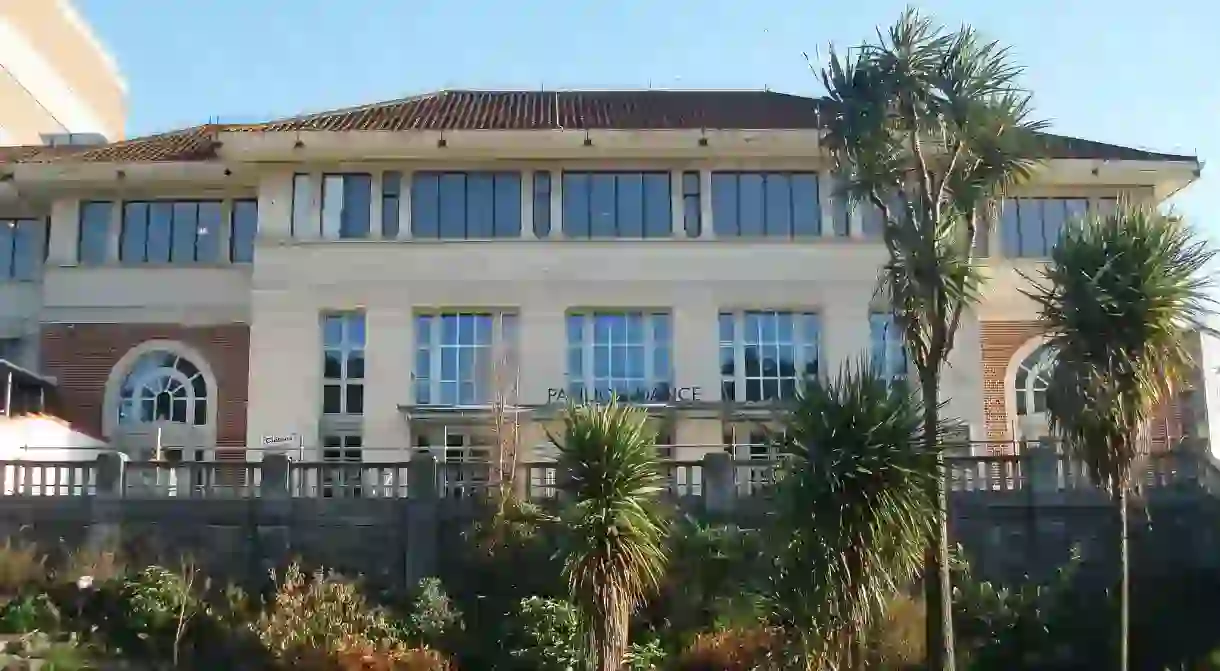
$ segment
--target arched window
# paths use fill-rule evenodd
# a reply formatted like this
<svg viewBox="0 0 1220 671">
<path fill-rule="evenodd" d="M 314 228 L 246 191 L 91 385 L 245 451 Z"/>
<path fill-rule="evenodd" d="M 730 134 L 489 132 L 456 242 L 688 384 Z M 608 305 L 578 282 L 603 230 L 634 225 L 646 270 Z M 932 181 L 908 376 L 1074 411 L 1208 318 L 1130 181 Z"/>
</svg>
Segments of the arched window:
<svg viewBox="0 0 1220 671">
<path fill-rule="evenodd" d="M 201 426 L 207 424 L 208 386 L 203 374 L 195 364 L 179 355 L 165 350 L 154 350 L 141 355 L 125 377 L 119 391 L 118 423 L 126 425 L 166 421 Z"/>
<path fill-rule="evenodd" d="M 1020 417 L 1043 413 L 1047 410 L 1046 398 L 1054 356 L 1053 350 L 1048 345 L 1042 345 L 1029 354 L 1019 365 L 1015 377 L 1015 387 L 1016 415 Z"/>
</svg>

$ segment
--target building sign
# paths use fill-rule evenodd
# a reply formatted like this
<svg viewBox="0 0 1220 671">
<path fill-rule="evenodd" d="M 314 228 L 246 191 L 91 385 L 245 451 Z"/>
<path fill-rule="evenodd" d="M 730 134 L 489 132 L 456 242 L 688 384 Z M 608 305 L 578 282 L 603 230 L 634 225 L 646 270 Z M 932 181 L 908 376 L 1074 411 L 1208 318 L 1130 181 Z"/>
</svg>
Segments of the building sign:
<svg viewBox="0 0 1220 671">
<path fill-rule="evenodd" d="M 633 404 L 657 404 L 679 402 L 697 402 L 702 400 L 702 387 L 662 387 L 646 390 L 642 390 L 627 396 L 619 396 L 620 400 Z M 615 391 L 611 389 L 587 389 L 581 394 L 576 396 L 570 395 L 565 388 L 548 388 L 547 393 L 547 404 L 572 402 L 577 403 L 593 402 L 600 403 L 609 402 L 615 395 Z"/>
<path fill-rule="evenodd" d="M 263 436 L 261 447 L 264 449 L 274 449 L 295 448 L 299 447 L 299 435 L 295 433 L 281 435 L 269 435 Z"/>
</svg>

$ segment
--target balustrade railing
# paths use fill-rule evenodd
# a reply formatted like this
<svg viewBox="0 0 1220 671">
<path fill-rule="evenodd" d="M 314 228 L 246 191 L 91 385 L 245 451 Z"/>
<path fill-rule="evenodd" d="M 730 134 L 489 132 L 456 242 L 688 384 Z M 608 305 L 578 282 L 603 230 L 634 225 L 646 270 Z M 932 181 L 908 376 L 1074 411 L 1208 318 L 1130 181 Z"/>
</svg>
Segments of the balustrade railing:
<svg viewBox="0 0 1220 671">
<path fill-rule="evenodd" d="M 136 499 L 165 498 L 247 499 L 272 496 L 286 498 L 402 499 L 429 496 L 451 500 L 483 499 L 504 480 L 488 463 L 471 460 L 446 461 L 417 456 L 415 460 L 374 462 L 291 461 L 281 455 L 268 455 L 260 462 L 128 462 L 110 454 L 96 461 L 0 461 L 0 497 L 83 497 L 105 495 Z M 994 497 L 1048 494 L 1094 495 L 1097 491 L 1082 464 L 1046 448 L 1019 455 L 955 456 L 946 458 L 947 486 L 953 495 Z M 666 495 L 678 501 L 703 497 L 752 498 L 765 492 L 782 470 L 781 462 L 770 459 L 735 459 L 725 452 L 713 452 L 698 460 L 671 459 L 662 461 L 661 476 Z M 1220 496 L 1220 469 L 1210 455 L 1186 450 L 1150 455 L 1137 461 L 1133 484 L 1141 494 L 1159 491 L 1192 492 Z M 561 475 L 555 460 L 519 463 L 513 485 L 518 493 L 534 500 L 553 498 L 558 494 Z"/>
</svg>

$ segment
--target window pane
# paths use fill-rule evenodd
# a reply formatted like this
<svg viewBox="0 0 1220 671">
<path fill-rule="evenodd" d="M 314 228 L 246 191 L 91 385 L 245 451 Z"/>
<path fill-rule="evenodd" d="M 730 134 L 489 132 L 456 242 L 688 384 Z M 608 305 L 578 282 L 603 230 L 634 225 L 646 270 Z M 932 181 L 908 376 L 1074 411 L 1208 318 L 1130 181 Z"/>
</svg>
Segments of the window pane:
<svg viewBox="0 0 1220 671">
<path fill-rule="evenodd" d="M 312 207 L 312 182 L 310 174 L 296 173 L 293 180 L 291 227 L 293 236 L 308 236 L 315 233 L 318 228 L 309 221 Z"/>
<path fill-rule="evenodd" d="M 113 203 L 102 201 L 86 201 L 81 203 L 79 222 L 78 255 L 80 264 L 101 264 L 105 262 L 109 243 L 109 233 L 113 207 Z"/>
<path fill-rule="evenodd" d="M 348 414 L 363 414 L 364 387 L 363 384 L 348 384 L 346 387 L 346 395 L 345 412 Z"/>
<path fill-rule="evenodd" d="M 667 173 L 647 173 L 644 177 L 644 236 L 650 238 L 666 238 L 672 236 L 672 223 L 671 176 Z"/>
<path fill-rule="evenodd" d="M 549 238 L 551 225 L 551 173 L 546 171 L 534 172 L 534 187 L 533 220 L 534 233 L 537 238 Z"/>
<path fill-rule="evenodd" d="M 764 234 L 765 203 L 764 198 L 764 181 L 762 175 L 755 173 L 744 173 L 739 176 L 739 213 L 740 235 L 744 237 L 756 237 Z"/>
<path fill-rule="evenodd" d="M 794 173 L 792 177 L 792 233 L 796 236 L 816 236 L 821 234 L 821 216 L 818 175 L 814 173 Z M 846 218 L 842 224 L 846 227 Z"/>
<path fill-rule="evenodd" d="M 354 313 L 347 315 L 346 322 L 347 327 L 346 340 L 350 346 L 361 347 L 365 346 L 365 315 L 362 313 Z"/>
<path fill-rule="evenodd" d="M 494 229 L 493 233 L 494 237 L 503 238 L 517 238 L 521 236 L 522 223 L 521 218 L 521 176 L 517 173 L 495 173 Z"/>
<path fill-rule="evenodd" d="M 8 279 L 15 277 L 15 242 L 17 231 L 17 222 L 10 220 L 0 220 L 0 280 Z"/>
<path fill-rule="evenodd" d="M 617 233 L 616 220 L 616 182 L 615 175 L 610 173 L 595 173 L 590 176 L 589 200 L 590 216 L 590 237 L 615 237 Z M 637 212 L 634 216 L 638 219 L 642 214 Z"/>
<path fill-rule="evenodd" d="M 701 188 L 700 173 L 693 171 L 683 172 L 683 210 L 684 228 L 688 237 L 700 237 L 702 228 L 700 192 Z"/>
<path fill-rule="evenodd" d="M 1058 242 L 1067 219 L 1066 204 L 1064 200 L 1058 199 L 1046 199 L 1042 201 L 1044 222 L 1044 238 L 1043 253 L 1049 255 L 1050 251 Z"/>
<path fill-rule="evenodd" d="M 320 235 L 326 239 L 334 239 L 339 237 L 344 203 L 344 177 L 340 175 L 323 175 L 321 205 L 321 222 Z"/>
<path fill-rule="evenodd" d="M 324 346 L 337 348 L 342 346 L 344 335 L 343 317 L 339 315 L 328 315 L 323 318 L 323 342 Z"/>
<path fill-rule="evenodd" d="M 25 219 L 17 221 L 14 232 L 13 276 L 19 280 L 33 280 L 37 275 L 38 269 L 44 262 L 45 256 L 44 252 L 45 224 L 40 220 Z"/>
<path fill-rule="evenodd" d="M 255 237 L 257 232 L 257 200 L 235 200 L 232 205 L 231 246 L 231 260 L 235 263 L 249 263 L 253 261 Z"/>
<path fill-rule="evenodd" d="M 999 224 L 1004 256 L 1017 257 L 1021 255 L 1021 240 L 1017 202 L 1013 199 L 1005 199 L 1001 205 Z"/>
<path fill-rule="evenodd" d="M 609 234 L 619 237 L 634 238 L 640 238 L 645 236 L 644 215 L 644 174 L 636 174 L 626 173 L 617 175 L 615 199 L 615 207 L 617 214 L 617 230 Z"/>
<path fill-rule="evenodd" d="M 323 355 L 323 375 L 324 379 L 333 379 L 337 380 L 342 378 L 342 371 L 341 350 L 324 350 Z"/>
<path fill-rule="evenodd" d="M 770 237 L 790 237 L 792 233 L 792 184 L 791 177 L 784 173 L 769 173 L 763 175 L 764 185 L 764 206 L 763 229 L 764 234 Z"/>
<path fill-rule="evenodd" d="M 1020 256 L 1043 256 L 1045 252 L 1045 238 L 1043 233 L 1042 204 L 1040 200 L 1024 198 L 1017 200 L 1017 204 L 1021 245 Z"/>
<path fill-rule="evenodd" d="M 172 219 L 171 230 L 171 261 L 178 263 L 194 262 L 195 258 L 195 244 L 200 226 L 199 217 L 199 205 L 194 202 L 178 202 L 169 204 Z M 161 209 L 154 204 L 154 214 Z"/>
<path fill-rule="evenodd" d="M 382 174 L 382 202 L 381 225 L 382 237 L 388 239 L 398 238 L 400 226 L 400 197 L 402 182 L 402 173 L 394 171 L 387 171 Z"/>
<path fill-rule="evenodd" d="M 220 234 L 222 226 L 222 204 L 218 201 L 205 201 L 198 204 L 198 225 L 195 255 L 195 260 L 200 262 L 213 263 L 219 261 L 220 251 Z"/>
<path fill-rule="evenodd" d="M 565 237 L 578 238 L 586 238 L 590 236 L 589 191 L 589 173 L 564 173 L 562 191 L 562 229 Z"/>
<path fill-rule="evenodd" d="M 341 385 L 335 384 L 329 384 L 323 386 L 323 413 L 330 414 L 337 414 L 342 411 L 341 400 Z"/>
<path fill-rule="evenodd" d="M 466 233 L 463 237 L 474 239 L 489 239 L 493 237 L 494 231 L 494 179 L 491 173 L 470 173 L 466 178 Z"/>
<path fill-rule="evenodd" d="M 148 203 L 140 202 L 124 203 L 122 227 L 120 238 L 120 261 L 127 263 L 138 263 L 146 261 L 147 232 L 148 224 Z"/>
<path fill-rule="evenodd" d="M 732 173 L 713 173 L 711 178 L 712 194 L 712 206 L 713 226 L 715 234 L 720 237 L 734 237 L 740 235 L 737 181 L 737 176 Z"/>
<path fill-rule="evenodd" d="M 444 173 L 439 177 L 438 205 L 439 237 L 443 239 L 463 239 L 467 237 L 467 207 L 466 194 L 467 180 L 466 175 L 459 173 Z"/>
<path fill-rule="evenodd" d="M 439 174 L 434 172 L 420 172 L 414 174 L 412 180 L 411 211 L 411 220 L 412 236 L 422 238 L 437 238 L 439 234 Z"/>
<path fill-rule="evenodd" d="M 349 174 L 342 177 L 343 191 L 343 197 L 339 237 L 347 239 L 367 238 L 370 230 L 371 206 L 371 175 L 365 174 Z"/>
<path fill-rule="evenodd" d="M 158 201 L 148 205 L 149 212 L 146 248 L 146 260 L 151 263 L 169 263 L 170 255 L 174 206 L 173 202 Z"/>
</svg>

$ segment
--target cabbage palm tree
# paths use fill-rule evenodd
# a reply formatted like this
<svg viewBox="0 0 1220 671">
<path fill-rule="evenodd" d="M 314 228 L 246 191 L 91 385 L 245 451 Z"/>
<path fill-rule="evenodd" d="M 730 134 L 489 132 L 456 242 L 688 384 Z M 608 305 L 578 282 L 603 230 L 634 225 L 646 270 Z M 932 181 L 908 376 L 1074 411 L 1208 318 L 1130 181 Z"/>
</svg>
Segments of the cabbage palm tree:
<svg viewBox="0 0 1220 671">
<path fill-rule="evenodd" d="M 948 33 L 911 9 L 887 32 L 878 32 L 878 41 L 839 54 L 832 48 L 821 78 L 828 93 L 824 119 L 829 148 L 849 199 L 879 214 L 882 237 L 890 259 L 884 266 L 879 291 L 889 299 L 923 396 L 924 439 L 929 450 L 938 443 L 940 377 L 964 314 L 978 301 L 981 276 L 973 261 L 977 232 L 992 215 L 997 199 L 1028 177 L 1036 164 L 1035 133 L 1044 125 L 1031 119 L 1030 96 L 1017 85 L 1021 69 L 1010 62 L 1006 48 L 983 40 L 969 26 Z M 945 493 L 942 483 L 934 483 L 937 503 L 924 576 L 927 592 L 929 668 L 935 671 L 954 669 Z"/>
<path fill-rule="evenodd" d="M 775 441 L 783 464 L 775 490 L 775 513 L 768 537 L 778 544 L 770 592 L 774 623 L 792 633 L 806 669 L 838 668 L 878 611 L 900 590 L 908 586 L 922 565 L 924 550 L 934 519 L 938 448 L 923 441 L 923 402 L 902 384 L 890 385 L 864 364 L 854 369 L 847 367 L 830 383 L 812 378 L 780 421 L 784 430 Z"/>
<path fill-rule="evenodd" d="M 1212 301 L 1206 296 L 1211 283 L 1203 273 L 1215 253 L 1179 217 L 1160 213 L 1153 207 L 1123 206 L 1107 217 L 1092 217 L 1066 230 L 1030 295 L 1039 305 L 1056 358 L 1046 398 L 1050 429 L 1062 439 L 1066 451 L 1084 463 L 1093 480 L 1115 500 L 1120 517 L 1120 670 L 1128 669 L 1129 573 L 1127 509 L 1134 460 L 1139 452 L 1142 434 L 1156 410 L 1180 387 L 1193 364 L 1186 340 L 1189 330 L 1206 329 L 1202 324 Z"/>
<path fill-rule="evenodd" d="M 618 671 L 627 652 L 629 618 L 659 586 L 667 564 L 666 543 L 668 524 L 657 499 L 663 490 L 654 434 L 646 426 L 646 411 L 613 401 L 607 404 L 570 406 L 563 416 L 563 435 L 551 438 L 559 449 L 560 490 L 564 500 L 560 520 L 563 539 L 564 575 L 573 601 L 580 610 L 586 635 L 589 668 L 595 671 Z"/>
</svg>

